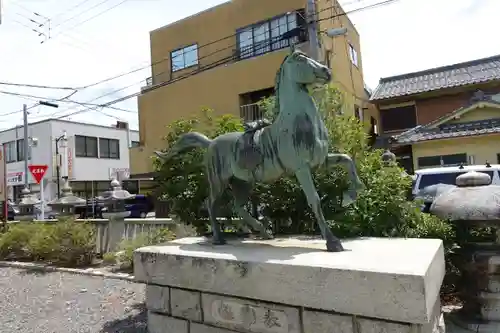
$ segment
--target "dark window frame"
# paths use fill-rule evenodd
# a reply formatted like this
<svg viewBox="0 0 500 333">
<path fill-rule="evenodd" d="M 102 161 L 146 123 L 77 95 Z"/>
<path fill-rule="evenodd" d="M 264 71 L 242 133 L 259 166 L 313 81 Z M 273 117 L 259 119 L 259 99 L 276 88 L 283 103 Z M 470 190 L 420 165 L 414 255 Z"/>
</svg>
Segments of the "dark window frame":
<svg viewBox="0 0 500 333">
<path fill-rule="evenodd" d="M 380 121 L 382 129 L 384 133 L 396 131 L 402 131 L 413 128 L 417 126 L 417 109 L 415 104 L 410 104 L 412 105 L 408 105 L 380 110 Z M 410 113 L 410 109 L 412 109 L 411 117 L 409 117 Z M 401 116 L 402 113 L 405 117 Z M 398 126 L 401 124 L 402 126 Z"/>
<path fill-rule="evenodd" d="M 354 107 L 354 114 L 355 118 L 359 120 L 360 122 L 362 119 L 362 110 L 360 106 L 355 104 Z"/>
<path fill-rule="evenodd" d="M 466 171 L 458 171 L 456 172 L 439 173 L 429 174 L 422 174 L 420 177 L 419 185 L 418 189 L 421 190 L 426 187 L 438 184 L 456 185 L 456 179 L 458 176 L 466 173 Z M 486 173 L 493 179 L 495 171 L 486 171 L 482 170 L 477 172 Z"/>
<path fill-rule="evenodd" d="M 16 140 L 16 151 L 17 161 L 24 161 L 24 138 L 22 138 Z M 28 160 L 31 160 L 31 148 L 29 145 L 28 150 Z"/>
<path fill-rule="evenodd" d="M 99 153 L 98 146 L 98 138 L 93 136 L 92 136 L 75 135 L 75 157 L 96 158 L 98 158 Z M 90 153 L 88 148 L 91 142 L 95 140 L 95 156 L 91 151 Z M 78 142 L 79 140 L 83 140 L 84 146 L 84 151 L 83 153 L 79 151 L 78 146 Z"/>
<path fill-rule="evenodd" d="M 18 162 L 17 157 L 17 147 L 16 140 L 14 140 L 6 142 L 2 145 L 6 146 L 5 149 L 5 159 L 6 163 L 11 163 Z"/>
<path fill-rule="evenodd" d="M 465 165 L 468 164 L 468 155 L 465 153 L 459 153 L 457 154 L 440 155 L 430 156 L 426 156 L 417 158 L 417 162 L 418 168 L 427 167 L 432 167 L 451 166 L 463 164 Z M 428 163 L 424 161 L 435 161 Z"/>
<path fill-rule="evenodd" d="M 359 54 L 355 47 L 350 43 L 348 43 L 348 47 L 349 57 L 352 64 L 353 65 L 357 68 L 359 68 Z"/>
<path fill-rule="evenodd" d="M 106 159 L 120 159 L 120 143 L 118 139 L 104 138 L 100 137 L 99 140 L 99 158 Z M 116 143 L 116 153 L 112 153 L 112 143 Z M 108 147 L 104 150 L 103 151 L 103 146 Z"/>
<path fill-rule="evenodd" d="M 188 45 L 175 49 L 170 52 L 170 64 L 171 72 L 175 72 L 179 71 L 198 66 L 199 64 L 199 48 L 198 43 L 195 43 Z M 189 48 L 195 46 L 196 46 L 196 63 L 188 66 L 186 66 L 185 55 L 185 49 Z M 173 54 L 180 51 L 182 51 L 182 55 L 184 63 L 184 66 L 180 68 L 174 68 L 174 64 L 173 61 L 175 57 L 174 58 Z"/>
<path fill-rule="evenodd" d="M 259 56 L 272 52 L 284 49 L 290 46 L 290 42 L 295 39 L 295 43 L 299 43 L 307 41 L 308 37 L 306 33 L 302 33 L 297 36 L 284 40 L 280 37 L 285 33 L 294 29 L 295 28 L 290 29 L 290 22 L 288 19 L 288 15 L 295 13 L 296 17 L 295 20 L 296 28 L 299 27 L 304 26 L 305 9 L 299 9 L 292 12 L 284 13 L 275 16 L 237 29 L 236 32 L 236 41 L 238 56 L 239 60 L 251 59 L 251 58 Z M 273 27 L 271 23 L 275 20 L 278 20 L 285 17 L 287 24 L 286 31 L 277 37 L 272 37 Z M 252 42 L 248 49 L 252 51 L 250 53 L 246 49 L 242 51 L 241 42 L 241 33 L 251 30 L 252 36 Z M 267 25 L 267 30 L 268 38 L 262 41 L 256 42 L 254 41 L 255 37 L 255 28 L 261 27 L 263 24 Z M 259 53 L 255 53 L 257 49 Z M 279 28 L 282 25 L 278 25 Z"/>
</svg>

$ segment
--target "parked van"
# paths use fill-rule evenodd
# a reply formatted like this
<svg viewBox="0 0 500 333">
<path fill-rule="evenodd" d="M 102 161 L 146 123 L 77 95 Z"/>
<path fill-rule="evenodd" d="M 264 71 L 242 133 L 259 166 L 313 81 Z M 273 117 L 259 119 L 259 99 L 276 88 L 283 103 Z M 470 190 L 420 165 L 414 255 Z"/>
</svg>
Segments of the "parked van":
<svg viewBox="0 0 500 333">
<path fill-rule="evenodd" d="M 433 185 L 440 184 L 455 185 L 456 177 L 467 172 L 472 171 L 487 173 L 492 179 L 492 184 L 499 185 L 500 183 L 500 164 L 488 164 L 488 163 L 484 165 L 453 166 L 423 169 L 417 170 L 415 173 L 415 179 L 413 185 L 412 193 L 415 197 L 423 188 Z"/>
</svg>

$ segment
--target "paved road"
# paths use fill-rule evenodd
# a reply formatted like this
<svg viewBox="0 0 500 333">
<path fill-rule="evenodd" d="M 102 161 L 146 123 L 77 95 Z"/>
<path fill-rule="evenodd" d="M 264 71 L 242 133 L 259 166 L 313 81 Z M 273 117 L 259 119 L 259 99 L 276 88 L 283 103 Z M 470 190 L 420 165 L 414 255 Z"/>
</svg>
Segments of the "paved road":
<svg viewBox="0 0 500 333">
<path fill-rule="evenodd" d="M 137 333 L 147 333 L 146 324 L 146 313 L 143 308 L 144 296 L 144 285 L 118 280 L 76 275 L 65 273 L 44 273 L 8 268 L 0 268 L 0 333 L 7 333 Z"/>
</svg>

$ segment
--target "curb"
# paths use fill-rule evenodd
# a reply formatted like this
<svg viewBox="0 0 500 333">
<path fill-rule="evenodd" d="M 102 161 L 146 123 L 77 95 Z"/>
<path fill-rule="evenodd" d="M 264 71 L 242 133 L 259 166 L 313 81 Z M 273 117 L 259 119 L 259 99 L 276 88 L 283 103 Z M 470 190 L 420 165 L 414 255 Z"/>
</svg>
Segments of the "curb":
<svg viewBox="0 0 500 333">
<path fill-rule="evenodd" d="M 68 273 L 86 276 L 99 277 L 122 280 L 130 282 L 134 282 L 138 283 L 133 275 L 125 273 L 116 273 L 104 272 L 100 270 L 92 268 L 83 269 L 69 268 L 59 267 L 43 264 L 28 262 L 4 261 L 0 261 L 0 267 L 34 270 L 45 272 L 57 272 Z"/>
</svg>

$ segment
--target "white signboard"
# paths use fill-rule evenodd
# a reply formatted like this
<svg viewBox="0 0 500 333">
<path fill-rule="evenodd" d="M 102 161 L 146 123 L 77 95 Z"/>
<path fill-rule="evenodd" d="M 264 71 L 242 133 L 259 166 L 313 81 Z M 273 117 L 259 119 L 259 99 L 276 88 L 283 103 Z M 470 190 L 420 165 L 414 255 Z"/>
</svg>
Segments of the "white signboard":
<svg viewBox="0 0 500 333">
<path fill-rule="evenodd" d="M 109 171 L 109 179 L 116 179 L 120 181 L 124 180 L 129 179 L 130 175 L 130 171 L 129 168 L 109 168 L 108 173 Z"/>
<path fill-rule="evenodd" d="M 10 172 L 9 174 L 8 172 L 6 176 L 7 180 L 7 186 L 11 186 L 22 185 L 24 184 L 24 172 Z"/>
</svg>

